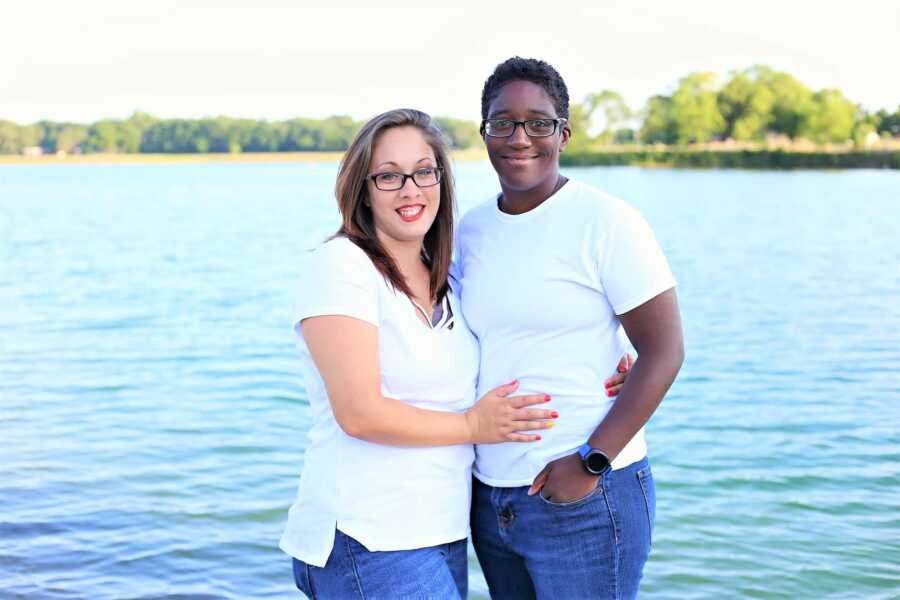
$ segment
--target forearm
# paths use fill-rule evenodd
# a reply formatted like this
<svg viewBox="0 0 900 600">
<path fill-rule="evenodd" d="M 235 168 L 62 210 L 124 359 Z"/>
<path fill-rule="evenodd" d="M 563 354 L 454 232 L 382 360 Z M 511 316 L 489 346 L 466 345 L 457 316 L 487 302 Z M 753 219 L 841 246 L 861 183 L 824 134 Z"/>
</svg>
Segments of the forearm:
<svg viewBox="0 0 900 600">
<path fill-rule="evenodd" d="M 680 340 L 667 348 L 656 348 L 640 354 L 611 409 L 593 432 L 588 441 L 594 447 L 602 449 L 612 461 L 647 422 L 656 410 L 675 378 L 683 361 L 684 351 Z"/>
<path fill-rule="evenodd" d="M 339 423 L 344 431 L 353 437 L 380 444 L 403 447 L 432 447 L 474 443 L 473 437 L 466 413 L 439 411 L 419 408 L 402 401 L 379 395 L 355 408 L 348 414 L 341 415 Z"/>
</svg>

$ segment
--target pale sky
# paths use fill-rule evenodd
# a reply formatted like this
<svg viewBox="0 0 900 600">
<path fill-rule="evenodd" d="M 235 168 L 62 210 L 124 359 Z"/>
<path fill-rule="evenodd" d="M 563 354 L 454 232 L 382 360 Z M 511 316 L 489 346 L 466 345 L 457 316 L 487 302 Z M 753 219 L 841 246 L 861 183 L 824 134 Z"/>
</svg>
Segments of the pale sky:
<svg viewBox="0 0 900 600">
<path fill-rule="evenodd" d="M 761 63 L 790 73 L 812 88 L 836 87 L 868 109 L 895 108 L 900 104 L 900 1 L 758 0 L 754 2 L 723 0 L 592 0 L 585 2 L 484 1 L 380 2 L 253 0 L 55 1 L 3 2 L 4 27 L 0 40 L 0 118 L 25 123 L 44 118 L 88 122 L 103 118 L 126 118 L 135 108 L 163 117 L 234 116 L 273 119 L 348 114 L 360 119 L 404 105 L 434 114 L 478 120 L 481 85 L 497 63 L 512 55 L 543 58 L 555 66 L 567 81 L 573 102 L 604 88 L 621 92 L 633 108 L 640 108 L 651 94 L 670 92 L 679 78 L 693 71 L 715 71 L 725 78 L 729 71 Z"/>
</svg>

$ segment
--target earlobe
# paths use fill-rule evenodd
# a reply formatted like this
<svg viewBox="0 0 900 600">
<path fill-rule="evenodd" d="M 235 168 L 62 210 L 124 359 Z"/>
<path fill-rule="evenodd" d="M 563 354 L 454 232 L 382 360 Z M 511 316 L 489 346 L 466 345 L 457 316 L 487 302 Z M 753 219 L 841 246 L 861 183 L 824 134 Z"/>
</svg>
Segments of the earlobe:
<svg viewBox="0 0 900 600">
<path fill-rule="evenodd" d="M 561 134 L 560 153 L 562 153 L 566 148 L 570 139 L 571 131 L 567 128 L 562 130 Z"/>
</svg>

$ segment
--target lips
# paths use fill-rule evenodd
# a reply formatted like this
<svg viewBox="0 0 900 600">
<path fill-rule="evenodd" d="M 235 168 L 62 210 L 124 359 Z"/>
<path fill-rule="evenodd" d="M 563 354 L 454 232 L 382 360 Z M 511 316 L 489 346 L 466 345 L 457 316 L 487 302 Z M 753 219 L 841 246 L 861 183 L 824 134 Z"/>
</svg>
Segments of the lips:
<svg viewBox="0 0 900 600">
<path fill-rule="evenodd" d="M 425 213 L 425 206 L 421 204 L 416 204 L 412 205 L 405 205 L 396 209 L 396 211 L 404 222 L 413 222 L 419 219 Z"/>
<path fill-rule="evenodd" d="M 506 155 L 502 156 L 503 160 L 514 166 L 522 166 L 526 165 L 531 161 L 538 159 L 540 155 L 534 154 L 529 154 L 527 155 Z"/>
</svg>

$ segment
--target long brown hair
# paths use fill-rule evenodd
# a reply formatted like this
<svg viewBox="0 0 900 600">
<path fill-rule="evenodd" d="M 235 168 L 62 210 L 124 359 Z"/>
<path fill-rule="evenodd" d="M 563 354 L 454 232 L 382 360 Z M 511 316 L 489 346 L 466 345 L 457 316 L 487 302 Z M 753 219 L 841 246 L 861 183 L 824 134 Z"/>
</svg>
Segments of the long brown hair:
<svg viewBox="0 0 900 600">
<path fill-rule="evenodd" d="M 455 210 L 454 181 L 450 165 L 448 144 L 428 114 L 414 109 L 398 109 L 386 112 L 373 118 L 362 127 L 350 145 L 340 164 L 335 193 L 343 223 L 334 237 L 347 237 L 367 254 L 375 266 L 392 286 L 412 298 L 413 294 L 404 277 L 377 237 L 371 208 L 367 205 L 368 189 L 366 179 L 374 147 L 383 132 L 393 127 L 412 126 L 418 128 L 434 152 L 438 167 L 444 168 L 440 184 L 440 200 L 437 214 L 434 222 L 424 237 L 422 258 L 430 272 L 430 292 L 435 301 L 442 301 L 448 289 L 448 276 L 452 250 Z"/>
</svg>

